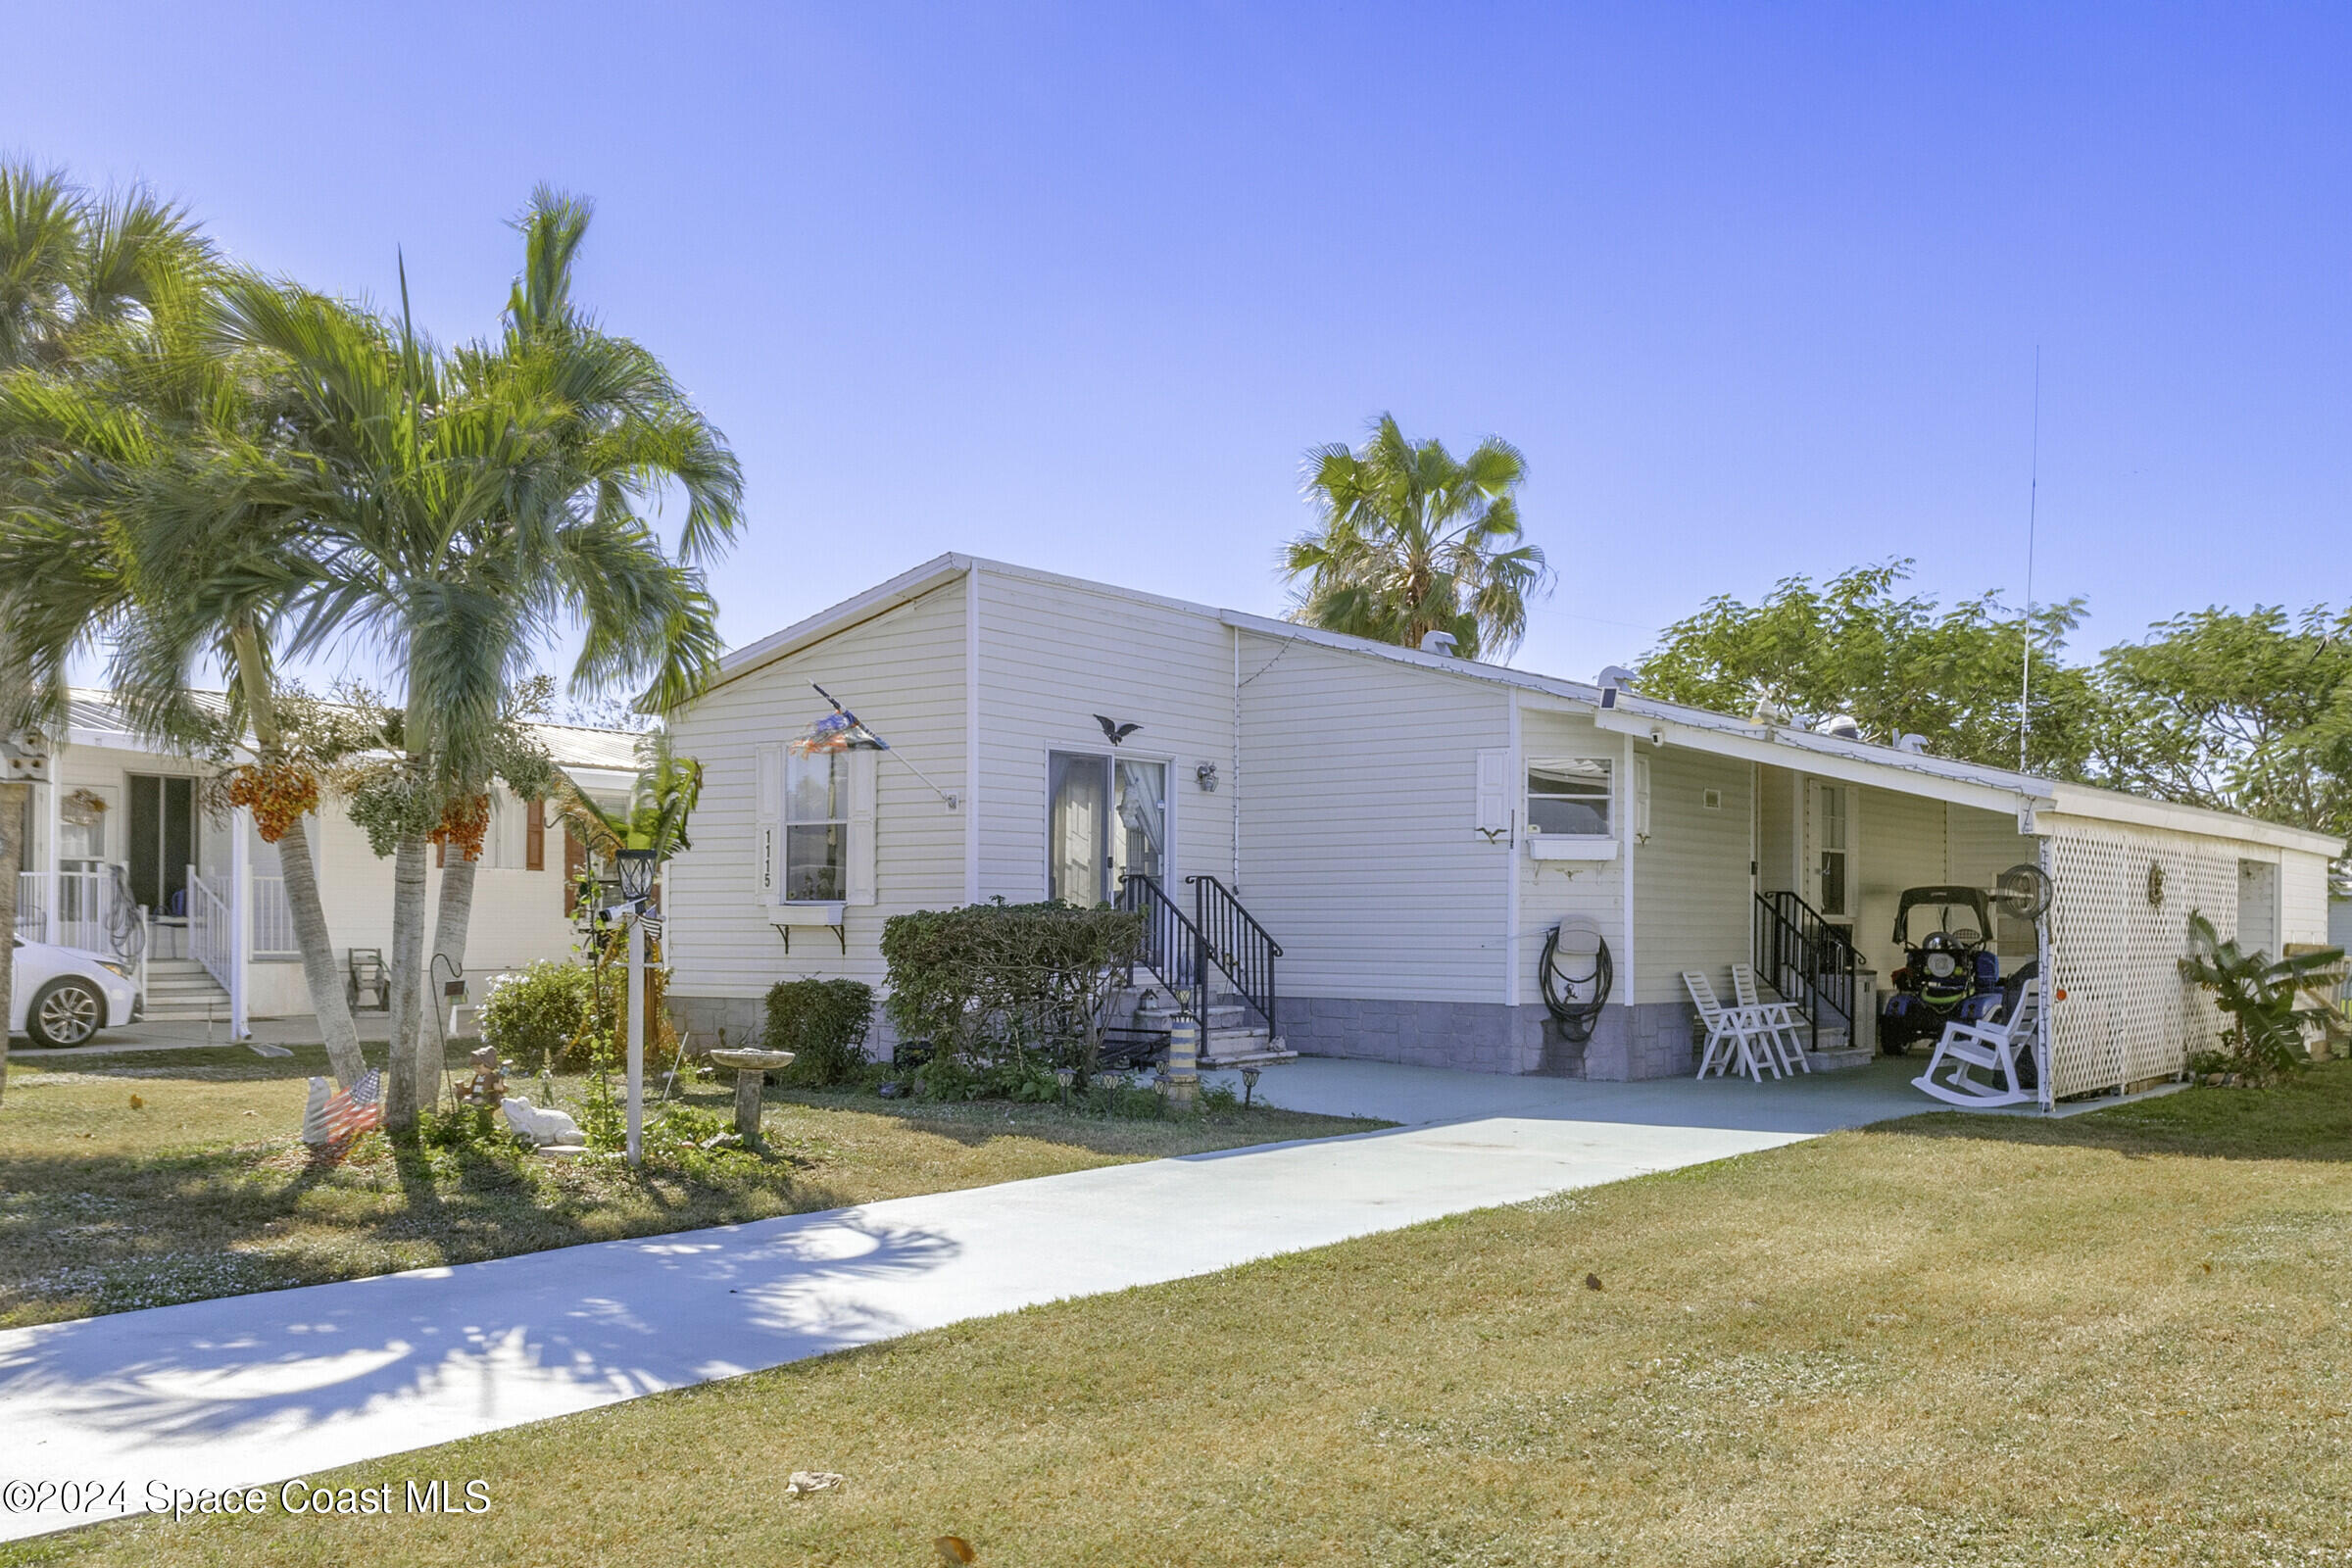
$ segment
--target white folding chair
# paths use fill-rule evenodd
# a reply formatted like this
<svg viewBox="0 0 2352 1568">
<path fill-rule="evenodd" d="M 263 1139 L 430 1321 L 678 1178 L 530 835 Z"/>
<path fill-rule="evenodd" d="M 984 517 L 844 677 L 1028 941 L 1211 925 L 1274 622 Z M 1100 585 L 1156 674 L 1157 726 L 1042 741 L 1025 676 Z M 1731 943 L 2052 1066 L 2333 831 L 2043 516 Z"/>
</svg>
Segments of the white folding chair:
<svg viewBox="0 0 2352 1568">
<path fill-rule="evenodd" d="M 1766 1066 L 1779 1078 L 1785 1071 L 1768 1044 L 1760 1054 L 1757 1048 L 1758 1025 L 1752 1017 L 1740 1009 L 1722 1006 L 1707 976 L 1693 971 L 1682 971 L 1682 979 L 1707 1034 L 1696 1077 L 1706 1077 L 1711 1070 L 1720 1075 L 1735 1068 L 1760 1082 Z"/>
<path fill-rule="evenodd" d="M 1979 1024 L 1947 1022 L 1925 1070 L 1912 1084 L 1922 1092 L 1953 1104 L 1971 1107 L 1989 1107 L 2023 1103 L 2037 1097 L 2022 1084 L 2017 1066 L 2018 1053 L 2032 1050 L 2038 1028 L 2039 985 L 2037 979 L 2025 985 L 2012 1017 Z M 1994 1074 L 1992 1083 L 1970 1076 L 1974 1070 Z M 1938 1068 L 1949 1068 L 1939 1080 Z"/>
<path fill-rule="evenodd" d="M 1755 971 L 1748 963 L 1734 963 L 1731 970 L 1737 1006 L 1751 1016 L 1762 1031 L 1761 1038 L 1766 1048 L 1777 1053 L 1785 1068 L 1811 1073 L 1803 1043 L 1807 1022 L 1794 1004 L 1786 1001 L 1763 1002 Z"/>
</svg>

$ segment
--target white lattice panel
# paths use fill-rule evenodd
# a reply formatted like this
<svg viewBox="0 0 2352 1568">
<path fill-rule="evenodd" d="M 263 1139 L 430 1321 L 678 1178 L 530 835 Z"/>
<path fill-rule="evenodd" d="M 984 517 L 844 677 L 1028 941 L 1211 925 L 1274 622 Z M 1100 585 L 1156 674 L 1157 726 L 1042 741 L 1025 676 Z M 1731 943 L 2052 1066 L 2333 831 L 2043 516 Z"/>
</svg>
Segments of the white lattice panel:
<svg viewBox="0 0 2352 1568">
<path fill-rule="evenodd" d="M 2047 1012 L 2048 1096 L 2058 1099 L 2179 1073 L 2190 1053 L 2207 1048 L 2214 1035 L 2214 1009 L 2202 993 L 2182 980 L 2177 965 L 2187 950 L 2188 914 L 2201 909 L 2225 936 L 2235 933 L 2238 863 L 2232 847 L 2183 835 L 2067 830 L 2044 837 L 2041 861 L 2053 879 L 2055 896 L 2048 926 L 2046 973 L 2052 977 L 2052 1004 Z M 2162 868 L 2162 902 L 2149 900 L 2151 866 Z"/>
</svg>

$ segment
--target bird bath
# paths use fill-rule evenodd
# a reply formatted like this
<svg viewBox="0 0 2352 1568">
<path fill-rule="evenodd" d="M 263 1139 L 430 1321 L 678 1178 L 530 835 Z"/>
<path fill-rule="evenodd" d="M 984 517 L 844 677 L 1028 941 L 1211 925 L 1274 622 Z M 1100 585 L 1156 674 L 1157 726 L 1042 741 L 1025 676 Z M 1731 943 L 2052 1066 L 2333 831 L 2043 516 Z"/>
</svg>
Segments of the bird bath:
<svg viewBox="0 0 2352 1568">
<path fill-rule="evenodd" d="M 758 1144 L 760 1133 L 762 1088 L 766 1072 L 788 1066 L 795 1058 L 795 1053 L 758 1049 L 724 1049 L 710 1052 L 710 1059 L 716 1064 L 736 1070 L 735 1127 L 748 1146 Z"/>
</svg>

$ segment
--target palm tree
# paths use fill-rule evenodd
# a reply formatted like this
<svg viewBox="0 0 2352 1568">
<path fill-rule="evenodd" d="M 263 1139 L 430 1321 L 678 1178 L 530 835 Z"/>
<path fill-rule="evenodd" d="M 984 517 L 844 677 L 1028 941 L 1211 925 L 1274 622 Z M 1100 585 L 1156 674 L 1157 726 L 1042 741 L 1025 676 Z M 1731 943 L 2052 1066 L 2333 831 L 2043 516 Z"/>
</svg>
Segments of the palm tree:
<svg viewBox="0 0 2352 1568">
<path fill-rule="evenodd" d="M 140 188 L 96 197 L 57 172 L 0 161 L 0 398 L 13 403 L 17 387 L 36 377 L 64 388 L 110 372 L 124 343 L 134 343 L 166 295 L 188 290 L 213 265 L 212 250 L 183 211 Z M 127 598 L 127 581 L 112 538 L 89 504 L 89 474 L 76 472 L 62 490 L 57 481 L 76 466 L 74 450 L 55 443 L 56 431 L 36 407 L 28 423 L 0 417 L 0 735 L 55 716 L 62 703 L 68 662 L 113 624 Z M 15 932 L 22 845 L 13 831 L 0 844 L 0 935 Z M 22 823 L 28 785 L 0 782 L 0 821 Z M 9 1016 L 14 965 L 0 964 L 0 1020 Z M 4 1073 L 7 1044 L 0 1030 L 0 1073 Z"/>
<path fill-rule="evenodd" d="M 1547 590 L 1550 576 L 1541 548 L 1523 543 L 1515 493 L 1525 476 L 1525 461 L 1515 447 L 1491 436 L 1459 463 L 1437 440 L 1409 443 L 1391 415 L 1382 415 L 1360 449 L 1335 444 L 1308 453 L 1304 491 L 1321 515 L 1320 526 L 1291 542 L 1284 552 L 1284 571 L 1291 580 L 1305 579 L 1290 617 L 1327 629 L 1415 648 L 1432 630 L 1451 634 L 1460 658 L 1507 657 L 1525 634 L 1527 598 Z"/>
<path fill-rule="evenodd" d="M 400 787 L 375 791 L 368 827 L 394 853 L 393 1061 L 386 1120 L 405 1127 L 434 1095 L 439 1072 L 423 1018 L 425 853 L 429 836 L 464 819 L 497 768 L 505 697 L 566 618 L 583 633 L 571 674 L 574 691 L 643 686 L 646 707 L 674 707 L 716 665 L 715 607 L 700 568 L 738 525 L 741 480 L 731 454 L 646 350 L 596 330 L 568 305 L 568 266 L 587 218 L 585 207 L 542 191 L 524 221 L 527 266 L 503 341 L 443 354 L 401 323 L 290 288 L 240 282 L 226 290 L 231 336 L 287 362 L 295 394 L 281 416 L 318 459 L 299 509 L 319 531 L 325 585 L 307 596 L 297 652 L 353 634 L 372 640 L 406 674 Z M 434 950 L 462 963 L 471 878 L 459 857 Z M 667 482 L 684 490 L 689 508 L 674 560 L 640 510 Z"/>
</svg>

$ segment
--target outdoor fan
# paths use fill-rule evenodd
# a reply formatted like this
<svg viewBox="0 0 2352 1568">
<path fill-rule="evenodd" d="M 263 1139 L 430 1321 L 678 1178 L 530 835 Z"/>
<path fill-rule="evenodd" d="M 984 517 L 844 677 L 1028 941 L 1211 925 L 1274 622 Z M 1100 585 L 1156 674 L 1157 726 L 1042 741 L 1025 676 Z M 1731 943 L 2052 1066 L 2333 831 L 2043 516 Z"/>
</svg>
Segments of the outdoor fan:
<svg viewBox="0 0 2352 1568">
<path fill-rule="evenodd" d="M 2030 923 L 2038 923 L 2047 913 L 2054 899 L 2053 880 L 2037 865 L 2026 861 L 2013 866 L 1999 874 L 1989 892 L 1998 911 L 2012 918 Z"/>
</svg>

